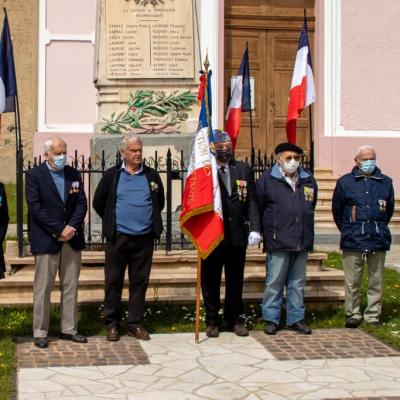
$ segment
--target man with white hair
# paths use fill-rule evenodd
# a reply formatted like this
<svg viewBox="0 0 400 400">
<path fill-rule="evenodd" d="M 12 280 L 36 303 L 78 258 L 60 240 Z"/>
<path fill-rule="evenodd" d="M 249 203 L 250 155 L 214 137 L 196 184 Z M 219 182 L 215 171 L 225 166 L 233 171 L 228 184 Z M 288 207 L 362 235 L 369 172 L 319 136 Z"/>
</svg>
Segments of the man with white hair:
<svg viewBox="0 0 400 400">
<path fill-rule="evenodd" d="M 145 297 L 151 269 L 154 244 L 154 240 L 159 238 L 163 230 L 161 214 L 165 202 L 163 185 L 160 177 L 156 170 L 147 166 L 143 162 L 143 143 L 138 135 L 131 133 L 122 138 L 120 149 L 123 163 L 109 169 L 100 180 L 93 199 L 93 207 L 102 219 L 103 235 L 106 239 L 105 256 L 105 290 L 104 315 L 107 332 L 106 337 L 108 341 L 116 341 L 120 340 L 121 310 L 121 299 L 126 268 L 128 264 L 129 288 L 128 317 L 127 323 L 128 335 L 141 340 L 149 340 L 150 336 L 142 324 L 145 302 Z"/>
<path fill-rule="evenodd" d="M 67 165 L 67 145 L 61 138 L 56 137 L 45 141 L 44 146 L 44 154 L 46 161 L 28 171 L 26 175 L 26 198 L 30 216 L 30 238 L 31 250 L 35 257 L 35 271 L 33 295 L 33 325 L 34 345 L 40 348 L 48 348 L 48 334 L 50 315 L 50 298 L 57 273 L 59 274 L 61 295 L 61 331 L 60 338 L 80 343 L 86 343 L 88 339 L 77 333 L 78 316 L 77 307 L 78 282 L 81 264 L 81 251 L 85 246 L 83 227 L 84 218 L 87 211 L 87 203 L 79 171 Z"/>
<path fill-rule="evenodd" d="M 343 251 L 343 265 L 345 277 L 345 312 L 347 328 L 357 328 L 363 320 L 373 326 L 379 326 L 382 307 L 381 301 L 383 286 L 383 274 L 386 251 L 390 250 L 391 238 L 388 226 L 394 210 L 394 192 L 391 178 L 382 174 L 380 169 L 376 165 L 376 152 L 372 146 L 365 145 L 358 148 L 354 159 L 355 165 L 351 172 L 341 177 L 337 182 L 332 201 L 332 211 L 335 222 L 341 233 L 341 242 L 340 246 Z M 368 275 L 367 307 L 364 311 L 363 316 L 360 306 L 360 286 L 364 262 L 368 264 Z"/>
</svg>

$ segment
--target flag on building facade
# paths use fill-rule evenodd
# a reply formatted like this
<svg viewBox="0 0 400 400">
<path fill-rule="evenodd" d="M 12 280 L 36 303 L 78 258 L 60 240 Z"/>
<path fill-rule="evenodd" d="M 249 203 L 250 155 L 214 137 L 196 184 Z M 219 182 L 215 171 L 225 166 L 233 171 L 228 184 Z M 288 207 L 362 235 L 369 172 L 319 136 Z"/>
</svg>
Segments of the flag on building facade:
<svg viewBox="0 0 400 400">
<path fill-rule="evenodd" d="M 296 124 L 297 120 L 300 116 L 303 109 L 311 104 L 315 101 L 315 92 L 314 79 L 312 69 L 310 49 L 308 39 L 306 18 L 302 28 L 297 52 L 289 97 L 286 126 L 287 140 L 291 143 L 296 143 Z"/>
<path fill-rule="evenodd" d="M 182 230 L 190 239 L 199 252 L 201 258 L 205 259 L 223 239 L 224 235 L 224 228 L 222 212 L 221 194 L 218 179 L 218 175 L 215 157 L 210 150 L 210 144 L 208 130 L 208 126 L 198 131 L 195 138 L 183 195 L 182 210 L 180 217 L 180 225 Z"/>
<path fill-rule="evenodd" d="M 241 117 L 241 111 L 251 111 L 250 78 L 248 51 L 247 47 L 244 53 L 242 59 L 238 73 L 236 77 L 230 103 L 227 111 L 226 118 L 225 130 L 229 135 L 231 139 L 233 152 L 235 150 L 236 144 L 240 129 Z"/>
<path fill-rule="evenodd" d="M 7 15 L 5 15 L 4 19 L 0 45 L 0 119 L 2 113 L 15 111 L 15 99 L 17 94 L 17 90 L 15 69 L 11 36 L 8 21 Z"/>
</svg>

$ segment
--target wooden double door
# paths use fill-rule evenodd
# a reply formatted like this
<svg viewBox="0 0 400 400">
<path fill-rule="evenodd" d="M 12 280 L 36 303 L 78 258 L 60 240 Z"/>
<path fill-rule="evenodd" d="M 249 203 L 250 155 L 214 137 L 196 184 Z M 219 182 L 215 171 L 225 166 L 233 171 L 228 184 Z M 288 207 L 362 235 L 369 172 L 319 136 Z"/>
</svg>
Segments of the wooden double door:
<svg viewBox="0 0 400 400">
<path fill-rule="evenodd" d="M 231 77 L 237 74 L 245 47 L 248 42 L 250 65 L 250 74 L 254 79 L 254 99 L 255 107 L 252 114 L 254 143 L 255 149 L 268 154 L 272 153 L 277 144 L 286 141 L 286 132 L 285 127 L 289 92 L 300 33 L 303 21 L 303 8 L 304 1 L 290 0 L 225 0 L 225 107 L 229 105 L 231 86 Z M 242 113 L 241 129 L 238 141 L 236 153 L 239 158 L 250 154 L 250 112 Z M 297 144 L 308 152 L 310 147 L 309 132 L 309 110 L 306 109 L 297 123 Z M 313 55 L 314 23 L 314 15 L 313 2 L 309 0 L 307 11 L 310 44 Z"/>
</svg>

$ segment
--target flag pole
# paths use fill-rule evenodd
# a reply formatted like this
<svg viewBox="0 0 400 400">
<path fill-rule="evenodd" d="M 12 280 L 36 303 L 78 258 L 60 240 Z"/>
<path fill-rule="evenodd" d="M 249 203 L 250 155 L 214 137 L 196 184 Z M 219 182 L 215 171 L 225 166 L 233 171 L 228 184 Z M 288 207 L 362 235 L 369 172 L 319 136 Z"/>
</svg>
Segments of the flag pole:
<svg viewBox="0 0 400 400">
<path fill-rule="evenodd" d="M 195 326 L 195 343 L 198 344 L 199 342 L 199 335 L 200 313 L 200 300 L 201 290 L 200 292 L 201 284 L 201 259 L 200 254 L 198 251 L 197 258 L 197 271 L 196 292 L 196 305 Z"/>
<path fill-rule="evenodd" d="M 310 104 L 309 107 L 309 131 L 310 151 L 310 170 L 313 175 L 314 173 L 314 141 L 312 117 L 312 104 Z M 306 24 L 307 22 L 307 14 L 306 7 L 304 7 L 303 11 L 304 15 L 304 20 Z M 309 48 L 310 56 L 311 58 L 311 53 L 309 43 L 307 43 Z"/>
<path fill-rule="evenodd" d="M 16 146 L 16 202 L 17 224 L 18 252 L 19 257 L 23 257 L 23 179 L 22 175 L 23 163 L 23 153 L 21 135 L 21 130 L 18 92 L 16 76 L 15 79 L 15 102 L 14 119 Z M 9 27 L 7 9 L 3 7 L 5 18 L 7 22 L 7 27 L 11 43 L 12 43 L 11 33 Z M 15 75 L 15 65 L 13 51 L 11 52 L 12 67 Z"/>
<path fill-rule="evenodd" d="M 196 292 L 196 307 L 195 314 L 196 312 L 195 319 L 195 343 L 198 344 L 199 342 L 199 336 L 200 314 L 200 306 L 201 284 L 201 266 L 202 268 L 200 252 L 198 250 L 197 261 L 197 269 Z M 211 123 L 210 118 L 209 102 L 208 93 L 208 78 L 209 66 L 210 66 L 208 58 L 208 53 L 206 53 L 204 64 L 205 69 L 204 71 L 205 79 L 204 84 L 205 82 L 204 88 L 205 104 L 206 114 L 208 129 L 208 134 L 210 138 L 210 127 Z"/>
<path fill-rule="evenodd" d="M 246 41 L 247 60 L 249 65 L 248 66 L 249 73 L 247 77 L 248 81 L 248 85 L 250 94 L 250 129 L 251 149 L 251 169 L 253 170 L 255 163 L 255 150 L 254 145 L 253 124 L 253 119 L 251 103 L 252 94 L 251 90 L 250 81 L 250 65 L 248 51 L 248 41 Z"/>
</svg>

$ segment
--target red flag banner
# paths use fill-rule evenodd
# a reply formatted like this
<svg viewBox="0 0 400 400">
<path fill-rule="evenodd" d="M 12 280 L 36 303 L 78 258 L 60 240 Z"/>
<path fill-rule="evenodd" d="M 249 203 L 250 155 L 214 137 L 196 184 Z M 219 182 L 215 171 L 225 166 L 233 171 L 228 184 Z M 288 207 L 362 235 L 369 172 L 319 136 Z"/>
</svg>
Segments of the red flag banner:
<svg viewBox="0 0 400 400">
<path fill-rule="evenodd" d="M 203 259 L 207 257 L 223 239 L 224 235 L 224 229 L 222 211 L 221 195 L 218 180 L 216 163 L 214 155 L 211 153 L 208 132 L 208 128 L 203 128 L 198 131 L 196 135 L 188 170 L 188 175 L 185 184 L 183 198 L 182 211 L 180 217 L 180 225 L 182 230 L 190 239 Z"/>
</svg>

